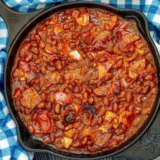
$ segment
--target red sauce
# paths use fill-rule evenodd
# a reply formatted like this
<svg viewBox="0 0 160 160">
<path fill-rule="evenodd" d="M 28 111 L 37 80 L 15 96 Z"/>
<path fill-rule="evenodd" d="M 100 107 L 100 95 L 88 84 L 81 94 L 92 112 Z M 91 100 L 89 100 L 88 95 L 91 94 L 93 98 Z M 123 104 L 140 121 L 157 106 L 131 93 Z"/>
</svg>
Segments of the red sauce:
<svg viewBox="0 0 160 160">
<path fill-rule="evenodd" d="M 145 40 L 139 32 L 132 21 L 126 20 L 117 15 L 98 9 L 77 8 L 79 9 L 66 10 L 55 14 L 39 23 L 28 35 L 22 42 L 16 55 L 12 71 L 12 77 L 11 81 L 13 98 L 17 111 L 27 127 L 29 131 L 33 136 L 41 139 L 45 143 L 50 144 L 57 148 L 79 153 L 95 152 L 108 149 L 117 146 L 135 134 L 147 119 L 153 107 L 157 92 L 157 74 L 152 54 Z"/>
</svg>

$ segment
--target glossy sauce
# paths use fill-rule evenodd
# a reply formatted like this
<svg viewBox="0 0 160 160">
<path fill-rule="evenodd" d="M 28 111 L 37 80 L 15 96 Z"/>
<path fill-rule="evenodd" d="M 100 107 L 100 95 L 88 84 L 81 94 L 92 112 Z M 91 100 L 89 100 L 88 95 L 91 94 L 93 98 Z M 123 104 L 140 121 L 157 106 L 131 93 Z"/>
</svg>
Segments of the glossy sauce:
<svg viewBox="0 0 160 160">
<path fill-rule="evenodd" d="M 54 14 L 49 18 L 44 20 L 35 27 L 22 42 L 15 57 L 12 73 L 12 77 L 11 81 L 13 98 L 17 111 L 21 117 L 31 134 L 56 148 L 78 153 L 90 153 L 108 149 L 117 146 L 135 134 L 148 117 L 154 104 L 157 92 L 157 74 L 152 54 L 146 42 L 132 21 L 125 20 L 117 15 L 101 10 L 97 9 L 78 8 L 71 10 L 67 10 Z"/>
</svg>

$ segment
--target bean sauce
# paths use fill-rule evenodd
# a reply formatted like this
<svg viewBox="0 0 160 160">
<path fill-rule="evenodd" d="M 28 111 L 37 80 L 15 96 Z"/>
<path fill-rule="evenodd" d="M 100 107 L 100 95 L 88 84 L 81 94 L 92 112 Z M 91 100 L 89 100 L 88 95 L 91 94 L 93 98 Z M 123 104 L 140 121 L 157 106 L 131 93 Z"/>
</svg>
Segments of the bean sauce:
<svg viewBox="0 0 160 160">
<path fill-rule="evenodd" d="M 39 138 L 45 143 L 50 144 L 54 147 L 76 153 L 91 153 L 109 149 L 115 147 L 128 139 L 136 133 L 141 127 L 149 116 L 153 107 L 157 93 L 157 72 L 151 51 L 146 41 L 140 33 L 132 20 L 126 20 L 115 14 L 100 9 L 76 8 L 55 13 L 50 17 L 41 22 L 23 39 L 18 51 L 15 56 L 14 63 L 12 69 L 12 77 L 11 81 L 13 98 L 16 109 L 29 131 L 35 138 Z"/>
</svg>

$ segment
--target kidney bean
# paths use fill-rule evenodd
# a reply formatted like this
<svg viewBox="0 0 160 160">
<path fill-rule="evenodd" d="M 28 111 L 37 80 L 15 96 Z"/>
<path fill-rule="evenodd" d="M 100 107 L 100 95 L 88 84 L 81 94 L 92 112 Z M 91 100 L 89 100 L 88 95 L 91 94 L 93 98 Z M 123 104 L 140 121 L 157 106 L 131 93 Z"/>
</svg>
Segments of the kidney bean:
<svg viewBox="0 0 160 160">
<path fill-rule="evenodd" d="M 27 127 L 30 133 L 33 134 L 35 133 L 35 129 L 32 124 L 28 124 Z"/>
<path fill-rule="evenodd" d="M 57 103 L 54 108 L 56 114 L 60 114 L 61 110 L 61 105 Z"/>
</svg>

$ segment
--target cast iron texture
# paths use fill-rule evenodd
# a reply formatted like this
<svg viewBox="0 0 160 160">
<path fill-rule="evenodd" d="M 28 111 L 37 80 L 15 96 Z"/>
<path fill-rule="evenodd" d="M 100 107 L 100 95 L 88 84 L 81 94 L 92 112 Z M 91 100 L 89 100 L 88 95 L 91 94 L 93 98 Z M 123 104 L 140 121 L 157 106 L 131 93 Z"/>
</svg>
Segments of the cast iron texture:
<svg viewBox="0 0 160 160">
<path fill-rule="evenodd" d="M 155 106 L 148 120 L 144 125 L 142 129 L 131 139 L 116 148 L 110 150 L 97 153 L 93 154 L 76 154 L 65 151 L 61 151 L 43 143 L 40 141 L 36 140 L 31 136 L 21 120 L 14 107 L 11 92 L 11 87 L 10 82 L 12 65 L 15 53 L 16 53 L 19 46 L 22 41 L 27 34 L 36 24 L 49 16 L 54 13 L 61 10 L 82 7 L 98 8 L 102 9 L 107 10 L 114 13 L 127 19 L 133 19 L 136 23 L 139 30 L 144 37 L 147 41 L 152 51 L 155 61 L 158 72 L 158 80 L 159 78 L 159 71 L 160 61 L 158 53 L 153 41 L 150 36 L 147 21 L 144 15 L 140 11 L 132 9 L 118 9 L 102 3 L 90 2 L 72 2 L 53 7 L 39 14 L 36 12 L 28 14 L 21 14 L 11 11 L 7 8 L 3 8 L 3 12 L 0 12 L 0 14 L 5 18 L 7 23 L 9 27 L 9 32 L 12 36 L 9 42 L 8 49 L 9 49 L 8 58 L 6 62 L 4 78 L 5 92 L 8 107 L 13 118 L 17 126 L 18 133 L 18 137 L 21 144 L 24 148 L 30 151 L 37 152 L 45 152 L 50 153 L 56 156 L 60 156 L 64 158 L 73 159 L 97 159 L 111 156 L 115 159 L 119 157 L 130 159 L 139 159 L 148 160 L 150 159 L 148 155 L 150 155 L 151 159 L 159 155 L 157 147 L 159 147 L 159 142 L 157 138 L 148 136 L 148 134 L 141 139 L 140 138 L 147 130 L 151 124 L 153 128 L 150 132 L 155 132 L 158 137 L 160 132 L 159 124 L 160 120 L 160 116 L 157 116 L 156 120 L 154 120 L 157 114 L 159 106 L 160 100 L 158 96 L 156 100 Z M 12 17 L 17 16 L 13 21 L 10 17 L 12 14 Z M 152 155 L 150 152 L 151 149 L 147 148 L 153 148 Z M 158 95 L 160 94 L 159 87 L 158 88 Z M 35 18 L 31 18 L 37 14 L 38 14 Z M 143 152 L 143 158 L 141 157 Z M 13 25 L 15 27 L 12 29 Z M 21 31 L 21 26 L 23 28 Z M 159 86 L 159 81 L 157 85 Z M 138 138 L 140 140 L 137 142 Z"/>
</svg>

